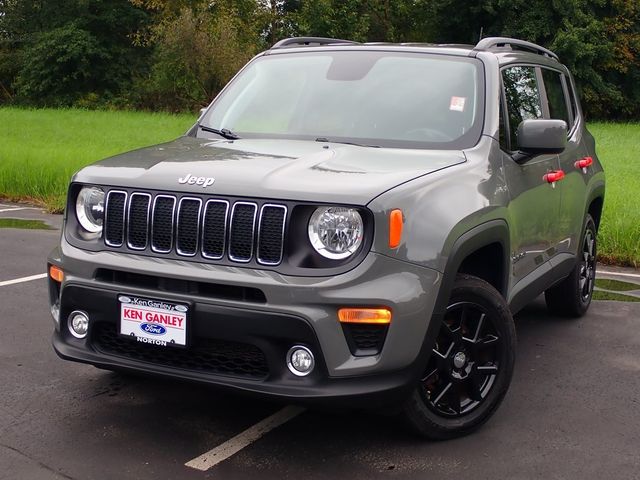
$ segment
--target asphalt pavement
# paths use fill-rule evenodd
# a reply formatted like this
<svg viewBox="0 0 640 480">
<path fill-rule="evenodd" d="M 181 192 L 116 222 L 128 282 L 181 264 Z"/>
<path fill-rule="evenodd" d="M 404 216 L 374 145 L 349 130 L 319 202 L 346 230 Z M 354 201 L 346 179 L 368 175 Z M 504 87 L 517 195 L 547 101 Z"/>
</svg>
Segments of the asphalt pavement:
<svg viewBox="0 0 640 480">
<path fill-rule="evenodd" d="M 53 326 L 47 303 L 46 281 L 41 279 L 6 285 L 7 281 L 44 273 L 47 252 L 58 242 L 60 217 L 47 215 L 37 210 L 4 210 L 21 207 L 0 206 L 0 217 L 43 219 L 53 230 L 0 229 L 0 321 L 4 325 L 0 339 L 0 479 L 245 479 L 376 479 L 381 478 L 508 479 L 640 479 L 640 303 L 594 302 L 587 316 L 580 320 L 565 320 L 549 317 L 540 298 L 516 317 L 519 348 L 513 382 L 502 407 L 478 433 L 449 442 L 426 442 L 410 434 L 396 418 L 360 412 L 305 411 L 257 439 L 248 439 L 244 432 L 287 406 L 233 395 L 190 384 L 117 374 L 58 359 L 49 344 Z M 184 464 L 215 447 L 240 445 L 234 454 L 203 473 Z"/>
</svg>

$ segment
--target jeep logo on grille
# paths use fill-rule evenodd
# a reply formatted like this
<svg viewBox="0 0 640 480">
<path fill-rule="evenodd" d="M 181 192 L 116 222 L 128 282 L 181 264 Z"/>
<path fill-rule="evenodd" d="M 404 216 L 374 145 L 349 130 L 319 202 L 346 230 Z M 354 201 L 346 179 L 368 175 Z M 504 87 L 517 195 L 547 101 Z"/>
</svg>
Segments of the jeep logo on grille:
<svg viewBox="0 0 640 480">
<path fill-rule="evenodd" d="M 183 177 L 178 179 L 179 184 L 198 185 L 203 187 L 201 188 L 205 188 L 213 184 L 215 180 L 213 177 L 198 177 L 194 176 L 189 173 Z"/>
</svg>

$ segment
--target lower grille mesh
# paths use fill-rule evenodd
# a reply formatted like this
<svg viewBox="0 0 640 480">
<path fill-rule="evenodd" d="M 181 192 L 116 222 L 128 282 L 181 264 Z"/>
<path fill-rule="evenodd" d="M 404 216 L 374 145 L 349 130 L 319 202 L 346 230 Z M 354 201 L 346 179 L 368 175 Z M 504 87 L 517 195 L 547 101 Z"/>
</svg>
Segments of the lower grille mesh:
<svg viewBox="0 0 640 480">
<path fill-rule="evenodd" d="M 357 324 L 343 324 L 343 328 L 347 342 L 353 355 L 359 356 L 374 355 L 378 354 L 382 349 L 388 329 L 388 325 L 366 324 Z"/>
<path fill-rule="evenodd" d="M 100 353 L 186 370 L 215 374 L 245 377 L 258 380 L 266 378 L 269 372 L 266 359 L 262 351 L 255 346 L 241 343 L 207 339 L 198 339 L 192 347 L 185 349 L 168 347 L 164 348 L 140 343 L 118 334 L 115 325 L 101 322 L 94 325 L 92 336 L 92 347 Z"/>
</svg>

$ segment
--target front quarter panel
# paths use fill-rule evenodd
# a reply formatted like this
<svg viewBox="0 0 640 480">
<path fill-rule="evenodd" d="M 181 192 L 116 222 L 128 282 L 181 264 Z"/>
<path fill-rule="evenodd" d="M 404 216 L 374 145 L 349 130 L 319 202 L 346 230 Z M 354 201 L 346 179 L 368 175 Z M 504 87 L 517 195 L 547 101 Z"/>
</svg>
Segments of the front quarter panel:
<svg viewBox="0 0 640 480">
<path fill-rule="evenodd" d="M 374 212 L 376 227 L 373 250 L 384 255 L 444 272 L 452 248 L 457 239 L 478 225 L 497 219 L 505 219 L 505 206 L 509 201 L 498 144 L 492 138 L 485 136 L 477 147 L 465 152 L 468 160 L 463 164 L 450 167 L 400 186 L 374 199 L 368 206 Z M 389 213 L 395 209 L 402 209 L 404 221 L 401 242 L 397 248 L 390 248 L 388 240 Z"/>
</svg>

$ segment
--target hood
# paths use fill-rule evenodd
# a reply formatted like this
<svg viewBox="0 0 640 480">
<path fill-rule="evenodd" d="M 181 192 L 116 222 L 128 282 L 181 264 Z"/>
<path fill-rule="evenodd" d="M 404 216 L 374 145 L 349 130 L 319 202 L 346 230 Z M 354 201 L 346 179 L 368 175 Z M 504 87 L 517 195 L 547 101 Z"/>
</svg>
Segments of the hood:
<svg viewBox="0 0 640 480">
<path fill-rule="evenodd" d="M 262 198 L 365 205 L 378 195 L 398 185 L 423 175 L 466 161 L 462 151 L 413 150 L 365 147 L 332 143 L 291 140 L 242 139 L 233 141 L 182 137 L 175 141 L 141 149 L 112 157 L 87 167 L 76 174 L 73 181 L 101 185 L 227 196 L 244 196 Z M 188 182 L 188 177 L 205 177 L 197 184 Z"/>
</svg>

